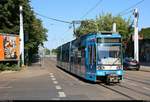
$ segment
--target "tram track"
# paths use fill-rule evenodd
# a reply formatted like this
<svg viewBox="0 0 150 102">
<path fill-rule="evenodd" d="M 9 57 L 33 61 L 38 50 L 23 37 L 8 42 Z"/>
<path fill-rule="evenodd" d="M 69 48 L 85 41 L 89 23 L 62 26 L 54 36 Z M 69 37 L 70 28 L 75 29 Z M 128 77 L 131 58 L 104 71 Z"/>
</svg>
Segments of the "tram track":
<svg viewBox="0 0 150 102">
<path fill-rule="evenodd" d="M 101 84 L 97 84 L 99 85 L 114 92 L 123 96 L 129 99 L 130 100 L 140 100 L 131 96 L 135 96 L 137 93 L 137 97 L 142 95 L 143 96 L 148 98 L 149 96 L 150 98 L 150 94 L 145 93 L 132 88 L 122 85 L 120 83 L 115 85 L 114 84 L 112 88 L 112 85 L 107 85 L 100 83 Z M 126 92 L 124 91 L 121 91 L 120 88 L 123 90 L 126 90 Z M 133 92 L 135 94 L 129 93 L 131 92 Z M 127 93 L 129 90 L 130 92 L 128 93 Z"/>
<path fill-rule="evenodd" d="M 124 97 L 125 97 L 130 100 L 137 100 L 133 97 L 132 97 L 126 93 L 120 91 L 108 86 L 109 85 L 106 85 L 102 83 L 99 83 L 101 84 L 97 84 L 99 85 L 114 92 L 118 94 L 123 96 Z M 54 63 L 55 63 L 55 61 L 51 61 Z"/>
<path fill-rule="evenodd" d="M 127 80 L 128 80 L 141 83 L 143 84 L 150 85 L 150 83 L 145 82 L 137 80 L 131 79 L 132 78 L 123 77 Z"/>
<path fill-rule="evenodd" d="M 110 86 L 100 83 L 101 84 L 97 84 L 112 91 L 125 97 L 126 97 L 131 100 L 137 100 L 133 97 L 132 97 L 126 93 L 124 93 L 115 89 L 110 87 Z"/>
<path fill-rule="evenodd" d="M 123 85 L 119 83 L 120 84 L 116 84 L 115 86 L 110 85 L 112 86 L 108 85 L 105 85 L 104 83 L 100 83 L 96 85 L 93 85 L 98 88 L 100 88 L 101 85 L 102 87 L 111 91 L 130 100 L 137 100 L 142 97 L 146 97 L 150 97 L 150 94 L 146 93 L 145 92 L 140 90 L 136 90 L 135 88 L 128 86 Z M 132 79 L 125 77 L 126 80 L 134 81 L 140 83 L 148 85 L 150 85 L 150 83 L 145 82 L 138 80 Z M 52 61 L 53 65 L 55 63 L 56 65 L 56 61 Z M 139 97 L 140 95 L 141 97 Z"/>
<path fill-rule="evenodd" d="M 148 94 L 144 93 L 132 88 L 118 84 L 118 86 L 128 89 L 141 94 L 146 96 L 150 97 L 150 94 Z"/>
</svg>

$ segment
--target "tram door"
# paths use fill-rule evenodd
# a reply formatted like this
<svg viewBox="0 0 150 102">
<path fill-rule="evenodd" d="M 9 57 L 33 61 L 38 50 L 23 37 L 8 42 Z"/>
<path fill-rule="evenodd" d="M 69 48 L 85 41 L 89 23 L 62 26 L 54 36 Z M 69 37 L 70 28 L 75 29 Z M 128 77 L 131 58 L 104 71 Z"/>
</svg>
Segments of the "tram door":
<svg viewBox="0 0 150 102">
<path fill-rule="evenodd" d="M 96 64 L 96 45 L 94 44 L 90 45 L 88 47 L 88 71 L 87 69 L 88 73 L 87 71 L 88 74 L 88 78 L 91 80 L 95 80 Z"/>
</svg>

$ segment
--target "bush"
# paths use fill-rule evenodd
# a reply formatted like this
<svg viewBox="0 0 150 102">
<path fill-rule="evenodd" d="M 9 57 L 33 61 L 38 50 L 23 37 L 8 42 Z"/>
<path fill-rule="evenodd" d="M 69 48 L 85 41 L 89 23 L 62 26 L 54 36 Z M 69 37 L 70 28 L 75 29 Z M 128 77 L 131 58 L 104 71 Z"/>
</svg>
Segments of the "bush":
<svg viewBox="0 0 150 102">
<path fill-rule="evenodd" d="M 5 70 L 6 66 L 4 64 L 0 64 L 0 70 L 3 71 Z"/>
<path fill-rule="evenodd" d="M 10 70 L 15 71 L 19 71 L 20 70 L 20 66 L 19 68 L 17 64 L 4 63 L 1 63 L 0 66 L 0 71 Z"/>
</svg>

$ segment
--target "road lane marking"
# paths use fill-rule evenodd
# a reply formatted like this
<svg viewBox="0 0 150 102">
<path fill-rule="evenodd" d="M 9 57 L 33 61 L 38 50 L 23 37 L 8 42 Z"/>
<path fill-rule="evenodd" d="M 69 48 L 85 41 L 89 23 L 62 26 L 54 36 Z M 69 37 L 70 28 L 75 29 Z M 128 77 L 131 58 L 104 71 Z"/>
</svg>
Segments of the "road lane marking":
<svg viewBox="0 0 150 102">
<path fill-rule="evenodd" d="M 61 86 L 58 85 L 57 84 L 56 89 L 60 90 L 58 89 L 62 89 Z"/>
<path fill-rule="evenodd" d="M 61 72 L 62 73 L 74 80 L 78 82 L 79 84 L 84 85 L 88 85 L 82 81 L 80 81 L 75 77 L 69 74 L 66 74 L 64 71 L 60 70 Z"/>
<path fill-rule="evenodd" d="M 53 78 L 55 76 L 52 75 L 49 77 Z"/>
<path fill-rule="evenodd" d="M 66 97 L 65 93 L 63 92 L 58 92 L 60 98 L 61 97 Z"/>
<path fill-rule="evenodd" d="M 56 78 L 51 78 L 52 80 L 56 80 Z"/>
<path fill-rule="evenodd" d="M 1 87 L 0 85 L 0 89 L 7 88 L 13 88 L 9 86 L 7 87 L 3 86 Z"/>
<path fill-rule="evenodd" d="M 53 73 L 50 73 L 48 74 L 53 75 Z"/>
<path fill-rule="evenodd" d="M 58 98 L 52 98 L 52 100 L 61 100 Z"/>
<path fill-rule="evenodd" d="M 57 81 L 53 81 L 54 84 L 58 84 L 58 82 Z"/>
<path fill-rule="evenodd" d="M 142 87 L 145 88 L 143 89 L 150 90 L 150 89 L 146 87 Z"/>
</svg>

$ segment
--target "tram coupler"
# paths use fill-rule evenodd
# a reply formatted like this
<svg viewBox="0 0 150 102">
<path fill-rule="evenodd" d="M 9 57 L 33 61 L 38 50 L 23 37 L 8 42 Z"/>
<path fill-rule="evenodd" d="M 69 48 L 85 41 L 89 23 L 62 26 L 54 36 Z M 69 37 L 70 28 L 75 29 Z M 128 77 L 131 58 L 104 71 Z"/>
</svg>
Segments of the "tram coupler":
<svg viewBox="0 0 150 102">
<path fill-rule="evenodd" d="M 118 83 L 119 82 L 119 78 L 118 75 L 114 74 L 108 74 L 106 77 L 106 82 L 107 84 L 112 83 Z"/>
</svg>

